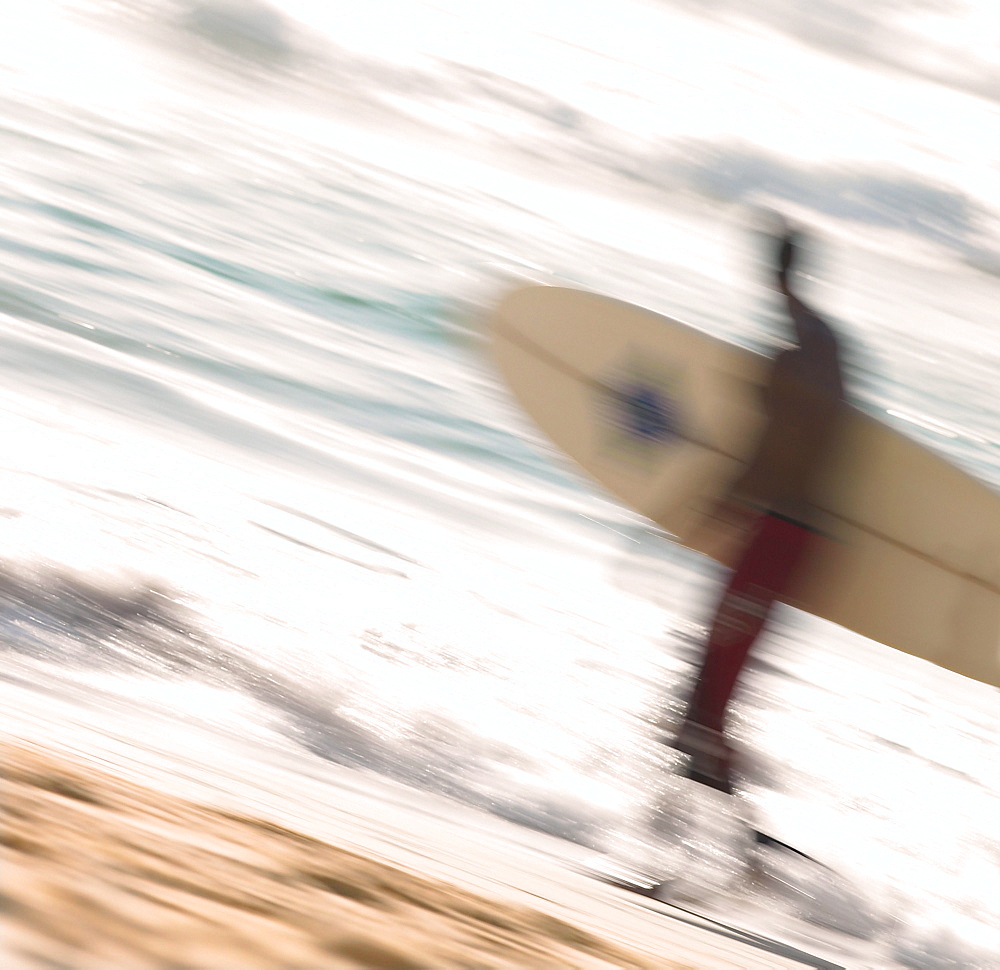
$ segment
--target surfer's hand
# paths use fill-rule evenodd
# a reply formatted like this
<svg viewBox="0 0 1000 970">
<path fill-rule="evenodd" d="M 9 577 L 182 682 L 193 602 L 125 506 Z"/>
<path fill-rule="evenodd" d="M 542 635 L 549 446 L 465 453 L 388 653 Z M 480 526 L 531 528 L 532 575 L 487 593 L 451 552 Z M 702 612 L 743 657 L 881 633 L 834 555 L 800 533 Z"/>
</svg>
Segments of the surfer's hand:
<svg viewBox="0 0 1000 970">
<path fill-rule="evenodd" d="M 744 529 L 749 527 L 759 516 L 758 510 L 753 506 L 745 502 L 732 498 L 725 498 L 714 503 L 707 514 L 714 520 L 721 522 L 731 528 Z"/>
<path fill-rule="evenodd" d="M 777 237 L 777 245 L 776 264 L 778 281 L 782 289 L 787 288 L 789 272 L 794 268 L 801 247 L 802 233 L 784 224 L 780 233 Z"/>
<path fill-rule="evenodd" d="M 707 555 L 726 566 L 732 567 L 740 553 L 749 541 L 752 530 L 759 518 L 759 511 L 751 506 L 731 498 L 725 498 L 714 503 L 696 524 L 692 532 L 687 538 L 685 544 Z"/>
</svg>

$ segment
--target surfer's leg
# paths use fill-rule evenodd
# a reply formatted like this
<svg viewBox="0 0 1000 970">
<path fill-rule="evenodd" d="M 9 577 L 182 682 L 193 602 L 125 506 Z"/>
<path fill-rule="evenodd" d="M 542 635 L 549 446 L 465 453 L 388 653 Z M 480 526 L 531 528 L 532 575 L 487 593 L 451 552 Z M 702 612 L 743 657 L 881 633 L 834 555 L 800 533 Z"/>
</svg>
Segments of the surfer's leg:
<svg viewBox="0 0 1000 970">
<path fill-rule="evenodd" d="M 803 526 L 769 513 L 763 517 L 757 533 L 741 557 L 722 596 L 712 624 L 701 669 L 690 700 L 686 721 L 675 742 L 675 746 L 693 756 L 692 771 L 699 771 L 718 782 L 715 786 L 727 791 L 730 754 L 724 735 L 726 708 L 749 653 L 762 630 L 776 598 L 786 590 L 813 534 Z"/>
</svg>

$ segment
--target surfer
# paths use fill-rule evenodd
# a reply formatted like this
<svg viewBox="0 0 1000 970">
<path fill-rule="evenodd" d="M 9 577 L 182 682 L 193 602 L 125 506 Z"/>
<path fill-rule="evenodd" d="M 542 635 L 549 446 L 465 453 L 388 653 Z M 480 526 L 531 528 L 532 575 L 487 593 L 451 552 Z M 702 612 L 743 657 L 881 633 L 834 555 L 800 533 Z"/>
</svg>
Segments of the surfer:
<svg viewBox="0 0 1000 970">
<path fill-rule="evenodd" d="M 764 392 L 765 425 L 751 460 L 723 498 L 716 502 L 702 523 L 705 541 L 737 534 L 739 554 L 728 557 L 733 570 L 717 607 L 684 720 L 672 746 L 691 757 L 684 774 L 699 782 L 730 794 L 732 790 L 732 749 L 725 735 L 726 710 L 739 676 L 776 600 L 789 590 L 818 532 L 810 523 L 810 493 L 829 450 L 844 396 L 838 342 L 832 328 L 794 292 L 792 277 L 799 250 L 799 236 L 782 223 L 777 246 L 776 287 L 785 299 L 794 344 L 776 355 Z"/>
</svg>

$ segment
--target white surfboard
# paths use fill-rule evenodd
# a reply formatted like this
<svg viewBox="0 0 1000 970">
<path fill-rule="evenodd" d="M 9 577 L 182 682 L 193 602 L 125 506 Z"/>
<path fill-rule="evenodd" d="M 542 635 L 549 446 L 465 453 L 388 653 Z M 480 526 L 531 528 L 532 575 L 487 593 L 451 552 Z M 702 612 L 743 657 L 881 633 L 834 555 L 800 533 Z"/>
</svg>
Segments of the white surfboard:
<svg viewBox="0 0 1000 970">
<path fill-rule="evenodd" d="M 769 359 L 650 311 L 592 293 L 560 287 L 530 286 L 510 292 L 496 308 L 490 322 L 493 349 L 503 375 L 520 404 L 551 440 L 612 494 L 686 544 L 696 522 L 748 459 L 761 426 L 760 393 Z M 816 526 L 830 536 L 788 603 L 868 637 L 985 683 L 1000 686 L 1000 495 L 916 442 L 855 409 L 847 406 L 831 472 L 815 495 Z"/>
</svg>

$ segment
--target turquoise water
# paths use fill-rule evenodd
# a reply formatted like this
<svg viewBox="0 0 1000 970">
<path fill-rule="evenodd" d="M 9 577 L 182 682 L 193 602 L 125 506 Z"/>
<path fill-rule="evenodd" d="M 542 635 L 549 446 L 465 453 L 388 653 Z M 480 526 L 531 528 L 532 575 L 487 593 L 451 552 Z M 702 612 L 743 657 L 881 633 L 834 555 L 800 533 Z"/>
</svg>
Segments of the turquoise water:
<svg viewBox="0 0 1000 970">
<path fill-rule="evenodd" d="M 649 777 L 654 719 L 682 693 L 716 576 L 586 483 L 524 421 L 490 365 L 478 320 L 504 286 L 524 279 L 575 283 L 650 306 L 752 347 L 767 346 L 778 326 L 753 245 L 751 206 L 777 204 L 815 229 L 813 296 L 842 326 L 851 348 L 852 391 L 860 404 L 1000 487 L 998 276 L 1000 175 L 988 145 L 997 124 L 1000 68 L 985 38 L 997 23 L 986 4 L 940 13 L 918 4 L 823 4 L 791 18 L 782 7 L 666 3 L 505 5 L 501 15 L 464 1 L 366 4 L 364 14 L 315 2 L 49 2 L 32 4 L 0 41 L 0 127 L 7 173 L 0 195 L 0 402 L 6 446 L 0 468 L 0 597 L 5 695 L 35 711 L 39 697 L 79 705 L 78 717 L 113 732 L 142 720 L 199 727 L 219 745 L 236 736 L 376 771 L 562 836 L 597 845 Z M 997 693 L 789 611 L 774 628 L 742 696 L 734 730 L 757 755 L 746 798 L 786 838 L 837 864 L 866 894 L 872 965 L 996 967 L 1000 867 Z M 819 918 L 800 897 L 777 898 L 795 917 Z"/>
</svg>

